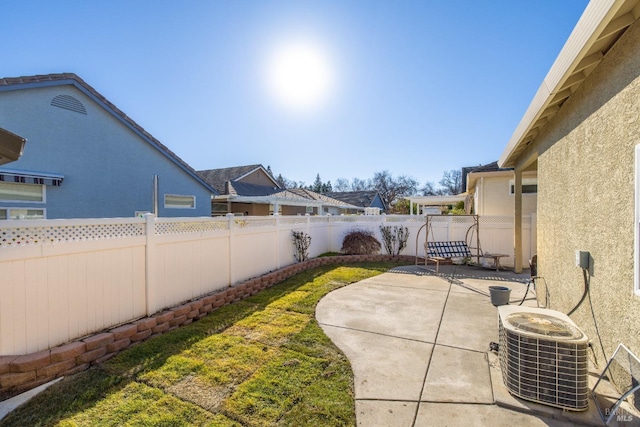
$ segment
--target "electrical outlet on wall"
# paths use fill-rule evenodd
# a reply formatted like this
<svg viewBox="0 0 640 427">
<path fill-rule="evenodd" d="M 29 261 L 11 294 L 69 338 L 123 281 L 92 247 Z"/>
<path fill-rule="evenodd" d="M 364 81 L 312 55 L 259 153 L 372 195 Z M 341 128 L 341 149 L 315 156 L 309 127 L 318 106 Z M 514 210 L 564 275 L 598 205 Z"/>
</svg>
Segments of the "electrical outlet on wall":
<svg viewBox="0 0 640 427">
<path fill-rule="evenodd" d="M 576 266 L 581 268 L 584 269 L 588 269 L 589 267 L 589 252 L 587 251 L 576 250 Z"/>
</svg>

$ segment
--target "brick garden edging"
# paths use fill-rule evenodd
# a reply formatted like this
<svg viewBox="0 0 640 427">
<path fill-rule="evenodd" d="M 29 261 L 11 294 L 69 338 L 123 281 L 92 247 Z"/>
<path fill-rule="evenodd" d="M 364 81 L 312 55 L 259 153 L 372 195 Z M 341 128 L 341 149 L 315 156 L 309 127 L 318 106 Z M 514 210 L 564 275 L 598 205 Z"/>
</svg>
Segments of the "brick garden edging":
<svg viewBox="0 0 640 427">
<path fill-rule="evenodd" d="M 376 262 L 393 261 L 414 263 L 416 257 L 404 255 L 397 256 L 383 255 L 347 255 L 316 258 L 288 266 L 199 298 L 165 310 L 150 316 L 50 349 L 24 355 L 12 356 L 0 356 L 0 400 L 41 385 L 59 377 L 75 374 L 107 360 L 130 346 L 150 338 L 189 324 L 204 317 L 221 306 L 239 301 L 305 270 L 319 266 L 360 262 Z"/>
</svg>

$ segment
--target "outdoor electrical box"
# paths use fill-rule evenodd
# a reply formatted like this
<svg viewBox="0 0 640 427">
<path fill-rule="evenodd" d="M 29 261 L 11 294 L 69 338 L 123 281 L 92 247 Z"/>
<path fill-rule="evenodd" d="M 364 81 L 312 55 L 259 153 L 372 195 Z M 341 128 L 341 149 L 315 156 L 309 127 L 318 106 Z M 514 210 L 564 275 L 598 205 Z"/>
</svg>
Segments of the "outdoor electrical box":
<svg viewBox="0 0 640 427">
<path fill-rule="evenodd" d="M 589 268 L 589 252 L 587 251 L 576 250 L 576 266 L 586 270 L 587 269 Z"/>
</svg>

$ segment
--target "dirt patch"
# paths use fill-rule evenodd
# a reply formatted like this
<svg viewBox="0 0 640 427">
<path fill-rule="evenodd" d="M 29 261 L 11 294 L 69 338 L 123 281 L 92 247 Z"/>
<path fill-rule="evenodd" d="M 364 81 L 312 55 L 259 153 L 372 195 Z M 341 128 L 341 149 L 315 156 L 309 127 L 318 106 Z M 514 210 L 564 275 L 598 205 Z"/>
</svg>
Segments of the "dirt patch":
<svg viewBox="0 0 640 427">
<path fill-rule="evenodd" d="M 199 406 L 204 409 L 211 412 L 217 412 L 224 400 L 228 398 L 235 389 L 235 385 L 222 387 L 214 386 L 203 381 L 202 379 L 192 375 L 190 375 L 179 382 L 169 387 L 166 391 L 174 395 L 182 400 L 187 401 Z"/>
</svg>

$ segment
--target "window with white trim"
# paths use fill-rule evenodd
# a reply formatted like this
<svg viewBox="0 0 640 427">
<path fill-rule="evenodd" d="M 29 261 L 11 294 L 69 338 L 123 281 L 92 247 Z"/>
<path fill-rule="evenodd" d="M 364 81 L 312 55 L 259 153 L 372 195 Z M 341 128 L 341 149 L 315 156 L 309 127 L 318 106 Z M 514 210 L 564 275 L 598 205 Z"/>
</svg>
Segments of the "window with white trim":
<svg viewBox="0 0 640 427">
<path fill-rule="evenodd" d="M 189 209 L 195 209 L 195 196 L 189 195 L 182 195 L 164 194 L 164 207 L 174 209 L 172 208 Z"/>
<path fill-rule="evenodd" d="M 13 183 L 11 182 L 0 182 L 0 200 L 7 201 L 32 202 L 45 202 L 45 186 L 40 184 Z"/>
<path fill-rule="evenodd" d="M 522 195 L 529 194 L 537 194 L 537 178 L 522 178 Z M 515 195 L 515 180 L 509 180 L 509 195 Z"/>
<path fill-rule="evenodd" d="M 42 219 L 46 219 L 45 209 L 17 208 L 6 208 L 2 207 L 0 210 L 0 220 L 19 220 Z"/>
</svg>

